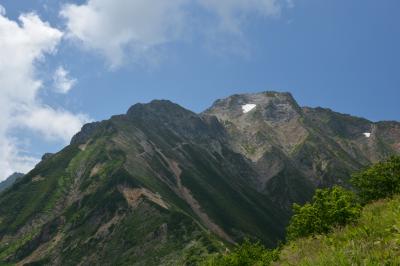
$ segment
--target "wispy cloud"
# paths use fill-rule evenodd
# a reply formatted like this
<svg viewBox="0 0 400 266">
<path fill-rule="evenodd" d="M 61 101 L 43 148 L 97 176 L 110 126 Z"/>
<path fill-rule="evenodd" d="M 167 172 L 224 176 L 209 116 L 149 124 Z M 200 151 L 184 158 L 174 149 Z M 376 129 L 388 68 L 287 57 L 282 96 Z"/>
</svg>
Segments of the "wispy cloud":
<svg viewBox="0 0 400 266">
<path fill-rule="evenodd" d="M 77 80 L 71 77 L 69 73 L 63 66 L 59 66 L 56 70 L 53 76 L 54 87 L 57 93 L 58 92 L 64 94 L 68 93 L 73 87 L 77 82 Z"/>
<path fill-rule="evenodd" d="M 234 34 L 241 35 L 243 25 L 249 16 L 276 17 L 280 16 L 282 7 L 286 4 L 284 2 L 277 0 L 198 0 L 198 4 L 216 16 L 218 23 L 217 28 L 221 31 L 225 31 Z"/>
</svg>

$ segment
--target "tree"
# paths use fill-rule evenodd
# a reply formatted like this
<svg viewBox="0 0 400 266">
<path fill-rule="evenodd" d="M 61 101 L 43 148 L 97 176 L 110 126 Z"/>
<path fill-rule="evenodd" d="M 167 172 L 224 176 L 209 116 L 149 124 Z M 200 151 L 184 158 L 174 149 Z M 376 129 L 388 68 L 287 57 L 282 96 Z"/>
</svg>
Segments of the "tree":
<svg viewBox="0 0 400 266">
<path fill-rule="evenodd" d="M 374 200 L 390 197 L 396 194 L 400 193 L 400 157 L 398 156 L 396 157 L 392 157 L 385 161 L 373 165 L 365 170 L 355 174 L 352 176 L 351 181 L 352 185 L 358 190 L 358 194 L 364 204 Z"/>
<path fill-rule="evenodd" d="M 361 208 L 357 201 L 356 195 L 352 192 L 336 185 L 335 187 L 328 189 L 317 189 L 311 203 L 307 203 L 302 206 L 294 203 L 293 210 L 294 214 L 291 219 L 287 231 L 287 239 L 292 240 L 301 237 L 317 234 L 328 233 L 334 226 L 342 226 L 354 221 L 360 216 Z"/>
</svg>

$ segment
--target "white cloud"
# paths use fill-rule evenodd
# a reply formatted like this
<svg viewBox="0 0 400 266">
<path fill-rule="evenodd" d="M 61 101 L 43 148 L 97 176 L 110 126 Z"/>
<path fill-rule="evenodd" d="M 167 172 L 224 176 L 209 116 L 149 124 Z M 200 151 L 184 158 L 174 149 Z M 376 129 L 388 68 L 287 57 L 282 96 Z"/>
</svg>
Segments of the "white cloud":
<svg viewBox="0 0 400 266">
<path fill-rule="evenodd" d="M 60 93 L 65 94 L 69 92 L 75 84 L 76 84 L 77 80 L 69 76 L 69 72 L 61 66 L 59 66 L 56 70 L 53 76 L 53 79 L 55 90 Z"/>
<path fill-rule="evenodd" d="M 26 173 L 38 162 L 38 158 L 37 158 L 23 154 L 19 151 L 19 143 L 17 139 L 7 138 L 2 137 L 0 140 L 0 159 L 1 157 L 0 164 L 0 170 L 1 176 L 0 180 L 9 176 L 13 173 L 17 171 L 18 172 Z M 7 158 L 6 160 L 3 158 Z"/>
<path fill-rule="evenodd" d="M 19 116 L 17 121 L 19 125 L 27 127 L 30 129 L 35 131 L 48 140 L 63 140 L 64 142 L 68 142 L 72 136 L 80 130 L 82 126 L 82 123 L 90 121 L 90 119 L 85 115 L 80 114 L 76 115 L 64 110 L 56 110 L 47 106 L 36 106 L 34 107 L 29 107 L 23 115 Z"/>
<path fill-rule="evenodd" d="M 159 45 L 162 45 L 179 37 L 184 25 L 184 11 L 182 7 L 187 1 L 181 0 L 89 0 L 86 4 L 82 5 L 71 4 L 64 6 L 61 12 L 61 16 L 65 18 L 67 23 L 68 36 L 79 41 L 88 49 L 93 49 L 106 57 L 112 68 L 120 66 L 125 60 L 126 56 L 143 59 L 143 55 Z"/>
<path fill-rule="evenodd" d="M 69 37 L 83 45 L 86 49 L 95 51 L 105 57 L 112 68 L 118 67 L 128 60 L 148 60 L 147 54 L 170 42 L 186 38 L 185 34 L 217 28 L 226 33 L 240 35 L 242 31 L 242 26 L 249 16 L 257 15 L 263 17 L 275 17 L 280 15 L 282 7 L 288 6 L 291 0 L 89 0 L 85 3 L 80 5 L 76 4 L 68 4 L 63 7 L 60 13 L 66 21 L 66 26 Z M 202 18 L 201 23 L 195 23 L 192 18 L 203 12 L 211 14 L 217 24 L 210 24 L 206 18 Z"/>
<path fill-rule="evenodd" d="M 55 53 L 63 34 L 60 30 L 51 27 L 48 23 L 44 22 L 34 13 L 24 14 L 18 17 L 19 23 L 6 18 L 4 7 L 0 15 L 0 114 L 0 180 L 15 171 L 25 172 L 31 168 L 37 160 L 22 153 L 18 140 L 10 136 L 10 131 L 23 126 L 42 133 L 46 132 L 46 136 L 66 140 L 78 128 L 78 124 L 82 124 L 86 118 L 82 116 L 76 116 L 65 111 L 58 111 L 43 105 L 38 97 L 38 93 L 42 86 L 42 81 L 36 77 L 36 69 L 40 62 L 44 60 L 46 55 Z M 47 119 L 41 121 L 38 119 Z"/>
</svg>

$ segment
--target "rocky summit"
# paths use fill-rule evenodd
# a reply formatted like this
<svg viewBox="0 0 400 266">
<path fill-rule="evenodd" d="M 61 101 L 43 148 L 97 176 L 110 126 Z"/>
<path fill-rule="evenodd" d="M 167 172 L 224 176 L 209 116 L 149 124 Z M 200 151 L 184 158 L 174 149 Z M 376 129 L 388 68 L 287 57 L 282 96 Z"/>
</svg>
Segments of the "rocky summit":
<svg viewBox="0 0 400 266">
<path fill-rule="evenodd" d="M 114 116 L 108 120 L 85 125 L 66 148 L 55 154 L 47 156 L 32 170 L 0 195 L 0 260 L 2 264 L 101 265 L 177 265 L 194 264 L 208 254 L 222 250 L 245 238 L 258 239 L 271 248 L 282 238 L 290 215 L 291 203 L 308 201 L 316 188 L 341 184 L 346 186 L 351 173 L 388 156 L 400 153 L 400 122 L 374 122 L 322 108 L 300 107 L 290 93 L 264 92 L 254 94 L 235 95 L 217 101 L 203 113 L 197 114 L 169 101 L 159 100 L 132 106 L 125 115 Z"/>
</svg>

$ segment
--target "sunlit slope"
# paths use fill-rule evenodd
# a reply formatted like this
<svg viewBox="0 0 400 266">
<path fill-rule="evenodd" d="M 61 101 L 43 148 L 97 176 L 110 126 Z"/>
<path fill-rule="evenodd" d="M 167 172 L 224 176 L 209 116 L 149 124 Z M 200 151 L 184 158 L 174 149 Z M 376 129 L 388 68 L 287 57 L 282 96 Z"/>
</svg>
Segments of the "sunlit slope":
<svg viewBox="0 0 400 266">
<path fill-rule="evenodd" d="M 280 260 L 274 265 L 381 265 L 400 265 L 400 196 L 391 199 L 383 200 L 367 205 L 363 210 L 362 215 L 356 225 L 349 225 L 341 229 L 337 229 L 332 233 L 304 239 L 300 239 L 285 245 L 280 255 Z"/>
</svg>

